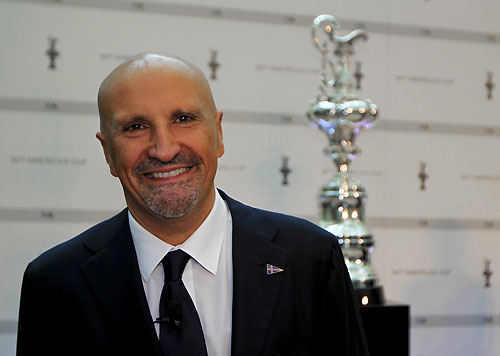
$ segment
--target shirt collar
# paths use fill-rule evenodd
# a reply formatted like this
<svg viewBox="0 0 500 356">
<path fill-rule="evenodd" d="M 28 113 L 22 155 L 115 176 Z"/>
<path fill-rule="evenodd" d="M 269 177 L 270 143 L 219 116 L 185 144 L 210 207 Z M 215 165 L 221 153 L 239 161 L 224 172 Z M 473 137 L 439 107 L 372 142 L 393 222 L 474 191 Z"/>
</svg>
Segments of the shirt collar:
<svg viewBox="0 0 500 356">
<path fill-rule="evenodd" d="M 140 272 L 143 280 L 148 281 L 153 271 L 167 253 L 173 250 L 180 249 L 187 253 L 198 263 L 204 268 L 214 275 L 217 271 L 219 256 L 223 242 L 226 237 L 227 228 L 227 221 L 229 212 L 227 207 L 216 189 L 214 204 L 210 213 L 200 226 L 182 245 L 174 246 L 167 243 L 152 234 L 139 224 L 133 217 L 129 211 L 128 213 L 130 229 L 137 256 Z"/>
</svg>

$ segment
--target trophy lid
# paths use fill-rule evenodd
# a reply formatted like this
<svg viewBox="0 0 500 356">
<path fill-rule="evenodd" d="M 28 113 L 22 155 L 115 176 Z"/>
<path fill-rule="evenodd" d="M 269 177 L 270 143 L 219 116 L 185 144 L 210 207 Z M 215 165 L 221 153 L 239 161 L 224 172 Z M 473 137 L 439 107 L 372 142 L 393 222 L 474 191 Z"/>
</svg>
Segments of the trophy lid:
<svg viewBox="0 0 500 356">
<path fill-rule="evenodd" d="M 361 152 L 354 143 L 355 137 L 361 129 L 371 128 L 375 123 L 378 112 L 377 106 L 369 99 L 360 99 L 356 94 L 351 92 L 352 84 L 352 76 L 350 72 L 350 58 L 353 53 L 353 43 L 359 39 L 367 40 L 367 33 L 359 28 L 344 36 L 337 36 L 336 33 L 340 26 L 336 19 L 330 15 L 323 14 L 315 18 L 312 29 L 312 42 L 321 52 L 321 70 L 319 92 L 315 99 L 310 100 L 307 111 L 307 115 L 312 125 L 329 135 L 330 145 L 326 153 L 329 157 L 333 159 L 338 167 L 343 164 L 348 164 Z M 334 51 L 329 50 L 330 45 L 334 45 Z"/>
</svg>

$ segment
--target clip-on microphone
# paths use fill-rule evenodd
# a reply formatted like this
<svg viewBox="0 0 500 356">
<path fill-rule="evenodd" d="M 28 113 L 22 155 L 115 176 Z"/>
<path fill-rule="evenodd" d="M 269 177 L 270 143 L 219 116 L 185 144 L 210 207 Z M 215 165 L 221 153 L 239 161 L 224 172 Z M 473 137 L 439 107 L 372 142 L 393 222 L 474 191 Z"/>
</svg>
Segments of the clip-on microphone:
<svg viewBox="0 0 500 356">
<path fill-rule="evenodd" d="M 162 318 L 160 317 L 155 320 L 154 323 L 166 323 L 170 326 L 175 327 L 179 327 L 182 323 L 182 306 L 180 301 L 171 299 L 167 302 L 166 309 L 166 316 Z"/>
</svg>

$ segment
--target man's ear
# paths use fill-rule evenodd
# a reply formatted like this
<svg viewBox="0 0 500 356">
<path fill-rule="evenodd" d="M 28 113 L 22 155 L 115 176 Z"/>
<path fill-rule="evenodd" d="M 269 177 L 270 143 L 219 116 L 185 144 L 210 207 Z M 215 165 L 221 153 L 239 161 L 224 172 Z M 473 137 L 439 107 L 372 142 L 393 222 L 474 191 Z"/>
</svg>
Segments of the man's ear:
<svg viewBox="0 0 500 356">
<path fill-rule="evenodd" d="M 217 150 L 217 155 L 219 159 L 224 153 L 225 148 L 224 147 L 223 138 L 223 134 L 221 122 L 222 122 L 223 112 L 220 112 L 220 111 L 216 113 L 215 121 L 217 126 L 217 141 L 218 145 Z"/>
<path fill-rule="evenodd" d="M 100 141 L 105 157 L 107 163 L 110 169 L 110 173 L 114 176 L 116 177 L 118 176 L 116 171 L 112 157 L 111 157 L 109 148 L 104 134 L 100 131 L 99 130 L 96 134 L 96 138 Z"/>
</svg>

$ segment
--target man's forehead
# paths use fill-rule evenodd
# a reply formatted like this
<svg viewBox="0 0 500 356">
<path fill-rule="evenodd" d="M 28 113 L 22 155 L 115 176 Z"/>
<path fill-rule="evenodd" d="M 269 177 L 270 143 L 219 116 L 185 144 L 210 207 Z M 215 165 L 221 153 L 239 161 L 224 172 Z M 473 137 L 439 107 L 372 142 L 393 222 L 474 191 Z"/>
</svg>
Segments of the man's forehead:
<svg viewBox="0 0 500 356">
<path fill-rule="evenodd" d="M 113 117 L 116 106 L 124 103 L 123 101 L 129 94 L 135 95 L 147 86 L 151 86 L 151 90 L 158 90 L 160 94 L 164 88 L 172 87 L 177 88 L 176 84 L 183 83 L 192 88 L 192 96 L 199 98 L 204 102 L 211 114 L 215 114 L 216 110 L 209 83 L 203 73 L 195 66 L 179 58 L 166 56 L 155 54 L 146 54 L 134 57 L 122 64 L 109 74 L 103 82 L 99 90 L 98 100 L 100 116 L 102 125 L 104 121 Z"/>
</svg>

